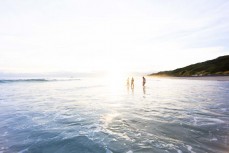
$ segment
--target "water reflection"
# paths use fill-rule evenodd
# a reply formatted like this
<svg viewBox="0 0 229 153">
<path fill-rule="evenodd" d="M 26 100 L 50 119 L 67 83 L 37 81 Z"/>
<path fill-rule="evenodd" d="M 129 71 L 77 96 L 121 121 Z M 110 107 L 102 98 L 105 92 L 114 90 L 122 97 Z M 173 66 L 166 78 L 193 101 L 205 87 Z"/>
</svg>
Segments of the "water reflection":
<svg viewBox="0 0 229 153">
<path fill-rule="evenodd" d="M 134 86 L 131 87 L 132 94 L 134 94 Z"/>
<path fill-rule="evenodd" d="M 127 85 L 127 92 L 129 95 L 129 85 Z"/>
<path fill-rule="evenodd" d="M 143 87 L 143 92 L 144 96 L 146 94 L 146 90 L 144 85 Z"/>
</svg>

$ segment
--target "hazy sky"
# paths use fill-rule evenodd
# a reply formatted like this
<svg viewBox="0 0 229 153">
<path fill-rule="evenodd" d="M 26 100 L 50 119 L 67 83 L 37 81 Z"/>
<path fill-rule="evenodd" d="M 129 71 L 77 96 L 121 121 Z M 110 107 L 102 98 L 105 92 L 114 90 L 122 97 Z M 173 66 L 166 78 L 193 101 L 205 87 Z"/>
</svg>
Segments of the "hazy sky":
<svg viewBox="0 0 229 153">
<path fill-rule="evenodd" d="M 52 72 L 63 71 L 76 72 L 111 71 L 120 72 L 129 71 L 152 72 L 162 70 L 168 70 L 215 58 L 219 56 L 229 54 L 229 0 L 0 0 L 0 71 L 15 72 Z"/>
</svg>

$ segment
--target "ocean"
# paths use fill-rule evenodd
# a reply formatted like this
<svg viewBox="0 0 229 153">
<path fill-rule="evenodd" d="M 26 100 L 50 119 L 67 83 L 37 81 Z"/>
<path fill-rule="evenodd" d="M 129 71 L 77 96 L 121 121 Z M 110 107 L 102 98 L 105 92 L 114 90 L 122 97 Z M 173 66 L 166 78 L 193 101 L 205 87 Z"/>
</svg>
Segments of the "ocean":
<svg viewBox="0 0 229 153">
<path fill-rule="evenodd" d="M 146 78 L 146 85 L 143 89 L 141 78 L 135 78 L 135 88 L 126 87 L 125 77 L 122 81 L 96 77 L 60 79 L 34 79 L 0 80 L 0 153 L 99 153 L 229 153 L 229 81 L 197 80 L 192 80 L 161 78 Z"/>
</svg>

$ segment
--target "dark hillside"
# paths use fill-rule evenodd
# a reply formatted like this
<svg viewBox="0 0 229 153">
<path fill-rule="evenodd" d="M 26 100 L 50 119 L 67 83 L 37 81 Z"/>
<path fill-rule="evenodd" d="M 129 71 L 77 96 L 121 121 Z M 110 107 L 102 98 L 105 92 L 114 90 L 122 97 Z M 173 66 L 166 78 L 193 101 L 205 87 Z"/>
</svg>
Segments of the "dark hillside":
<svg viewBox="0 0 229 153">
<path fill-rule="evenodd" d="M 227 56 L 222 56 L 212 60 L 210 60 L 203 62 L 194 64 L 181 68 L 176 69 L 171 71 L 165 71 L 157 73 L 151 74 L 149 75 L 162 76 L 201 76 L 218 75 L 229 75 L 229 55 L 225 55 Z"/>
</svg>

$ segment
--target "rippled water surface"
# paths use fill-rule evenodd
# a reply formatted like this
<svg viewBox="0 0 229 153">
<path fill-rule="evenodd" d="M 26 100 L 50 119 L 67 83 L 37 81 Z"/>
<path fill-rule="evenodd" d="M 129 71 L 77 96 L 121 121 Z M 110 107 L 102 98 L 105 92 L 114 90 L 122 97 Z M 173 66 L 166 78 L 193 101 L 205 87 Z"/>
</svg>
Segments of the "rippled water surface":
<svg viewBox="0 0 229 153">
<path fill-rule="evenodd" d="M 141 78 L 135 78 L 135 89 L 127 88 L 123 82 L 115 82 L 94 78 L 84 78 L 72 80 L 42 80 L 0 81 L 0 153 L 12 153 L 16 152 L 25 153 L 61 153 L 65 152 L 88 153 L 190 153 L 225 153 L 229 152 L 229 81 L 186 80 L 178 79 L 163 79 L 147 78 L 146 88 L 142 88 L 141 83 Z"/>
</svg>

